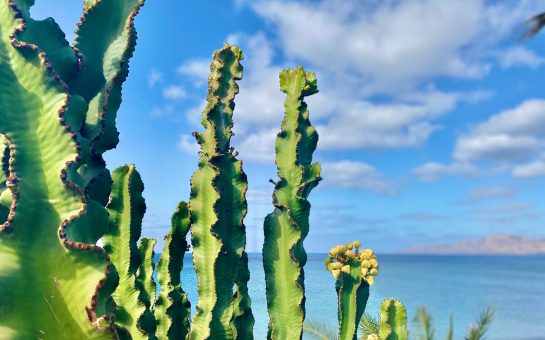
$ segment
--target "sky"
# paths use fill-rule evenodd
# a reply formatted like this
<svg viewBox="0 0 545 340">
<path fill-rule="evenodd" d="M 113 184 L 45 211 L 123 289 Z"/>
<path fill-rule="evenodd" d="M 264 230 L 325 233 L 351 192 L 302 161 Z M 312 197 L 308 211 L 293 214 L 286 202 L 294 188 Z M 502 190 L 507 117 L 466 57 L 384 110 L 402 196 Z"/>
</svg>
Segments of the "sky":
<svg viewBox="0 0 545 340">
<path fill-rule="evenodd" d="M 189 198 L 189 180 L 197 165 L 197 146 L 190 132 L 203 130 L 200 124 L 211 54 L 226 42 L 239 45 L 244 51 L 244 75 L 236 101 L 233 145 L 238 151 L 248 177 L 247 251 L 261 252 L 264 217 L 270 212 L 273 186 L 268 180 L 277 178 L 274 162 L 274 139 L 282 119 L 284 95 L 278 89 L 278 71 L 299 65 L 317 74 L 319 93 L 307 98 L 311 120 L 320 137 L 314 159 L 323 165 L 323 180 L 311 195 L 311 231 L 304 244 L 308 252 L 325 252 L 332 246 L 357 239 L 380 252 L 394 252 L 410 246 L 443 244 L 500 233 L 545 238 L 545 202 L 542 198 L 545 187 L 545 33 L 525 42 L 518 39 L 528 18 L 545 10 L 545 0 L 460 1 L 422 0 L 326 0 L 304 1 L 282 0 L 202 0 L 196 1 L 148 0 L 136 20 L 138 43 L 124 90 L 122 106 L 118 114 L 119 147 L 105 154 L 110 170 L 125 163 L 135 163 L 144 181 L 147 212 L 143 222 L 143 235 L 161 240 L 169 228 L 171 215 L 178 201 Z M 80 0 L 37 0 L 32 12 L 35 18 L 54 17 L 72 41 L 74 28 L 83 10 Z"/>
</svg>

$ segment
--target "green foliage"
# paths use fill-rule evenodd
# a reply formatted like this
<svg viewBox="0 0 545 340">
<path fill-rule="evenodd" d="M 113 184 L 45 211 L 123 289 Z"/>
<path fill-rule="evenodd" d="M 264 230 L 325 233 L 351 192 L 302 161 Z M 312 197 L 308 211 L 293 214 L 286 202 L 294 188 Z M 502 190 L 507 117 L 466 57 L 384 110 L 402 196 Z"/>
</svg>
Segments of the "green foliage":
<svg viewBox="0 0 545 340">
<path fill-rule="evenodd" d="M 379 334 L 380 328 L 380 321 L 369 313 L 365 312 L 360 321 L 359 327 L 360 339 L 361 340 L 361 339 L 365 340 L 371 335 Z"/>
<path fill-rule="evenodd" d="M 378 263 L 376 257 L 371 249 L 366 249 L 360 252 L 361 243 L 358 241 L 344 245 L 340 245 L 336 246 L 329 251 L 329 255 L 324 262 L 327 270 L 331 272 L 336 281 L 335 285 L 338 297 L 339 340 L 352 340 L 357 338 L 357 328 L 364 313 L 369 295 L 369 288 L 374 282 L 374 278 L 378 273 Z"/>
<path fill-rule="evenodd" d="M 309 232 L 309 218 L 310 206 L 307 197 L 320 180 L 320 166 L 316 163 L 312 163 L 312 154 L 316 147 L 318 136 L 314 127 L 310 123 L 308 110 L 303 98 L 318 92 L 315 74 L 299 68 L 283 70 L 280 74 L 280 87 L 282 92 L 286 93 L 285 113 L 281 128 L 276 139 L 276 161 L 279 179 L 275 184 L 273 199 L 274 211 L 265 218 L 264 229 L 263 261 L 265 273 L 268 311 L 270 316 L 268 338 L 277 339 L 301 339 L 305 315 L 304 280 L 303 267 L 308 259 L 302 243 Z"/>
<path fill-rule="evenodd" d="M 435 337 L 435 329 L 433 325 L 433 320 L 431 315 L 430 315 L 425 307 L 418 307 L 413 322 L 419 323 L 421 332 L 418 336 L 420 340 L 433 340 Z"/>
<path fill-rule="evenodd" d="M 242 78 L 242 53 L 239 47 L 227 45 L 214 53 L 208 87 L 207 105 L 203 113 L 202 124 L 206 131 L 194 134 L 201 147 L 199 167 L 192 177 L 191 184 L 190 210 L 194 268 L 197 274 L 199 299 L 197 305 L 197 312 L 193 320 L 189 337 L 193 339 L 203 339 L 211 336 L 223 339 L 252 338 L 253 317 L 249 308 L 250 302 L 246 287 L 249 276 L 244 248 L 246 240 L 243 220 L 247 211 L 245 195 L 247 188 L 247 180 L 242 168 L 242 162 L 236 159 L 237 154 L 230 145 L 233 122 L 234 98 L 238 91 L 236 81 Z"/>
<path fill-rule="evenodd" d="M 304 325 L 304 334 L 309 336 L 312 338 L 322 340 L 337 340 L 337 335 L 334 329 L 327 324 L 319 322 L 311 321 L 306 321 Z"/>
<path fill-rule="evenodd" d="M 494 314 L 494 310 L 490 307 L 486 308 L 480 315 L 476 323 L 471 325 L 470 326 L 468 334 L 465 337 L 466 340 L 479 340 L 483 338 L 489 327 L 489 326 L 493 319 Z"/>
<path fill-rule="evenodd" d="M 494 313 L 493 308 L 487 307 L 480 315 L 476 323 L 471 325 L 467 334 L 463 339 L 470 340 L 478 340 L 483 339 L 493 319 Z M 425 307 L 419 307 L 413 321 L 420 327 L 420 332 L 418 335 L 418 339 L 429 340 L 435 340 L 435 329 L 433 325 L 433 320 Z M 445 339 L 448 340 L 452 340 L 454 335 L 453 328 L 453 319 L 451 315 L 449 319 L 449 327 Z"/>
<path fill-rule="evenodd" d="M 393 299 L 386 299 L 381 303 L 380 320 L 380 324 L 379 335 L 381 340 L 406 340 L 408 335 L 407 330 L 407 316 L 406 311 L 401 302 Z"/>
<path fill-rule="evenodd" d="M 182 270 L 184 255 L 188 245 L 186 239 L 190 226 L 189 211 L 187 202 L 180 202 L 175 212 L 172 217 L 172 229 L 165 238 L 165 245 L 157 266 L 157 278 L 161 288 L 155 304 L 155 316 L 157 323 L 157 329 L 156 334 L 158 339 L 185 339 L 189 332 L 190 322 L 190 303 L 186 294 L 183 290 L 181 284 L 180 274 Z"/>
</svg>

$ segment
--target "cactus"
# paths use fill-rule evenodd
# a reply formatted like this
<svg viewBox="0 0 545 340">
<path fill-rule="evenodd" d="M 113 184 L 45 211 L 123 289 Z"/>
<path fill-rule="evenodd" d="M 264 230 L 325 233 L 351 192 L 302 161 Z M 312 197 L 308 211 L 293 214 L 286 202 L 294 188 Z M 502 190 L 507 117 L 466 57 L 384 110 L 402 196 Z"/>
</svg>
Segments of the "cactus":
<svg viewBox="0 0 545 340">
<path fill-rule="evenodd" d="M 112 295 L 117 305 L 116 321 L 119 337 L 130 339 L 183 339 L 189 332 L 190 305 L 186 295 L 181 288 L 180 274 L 184 254 L 187 248 L 186 236 L 189 229 L 189 214 L 186 202 L 181 202 L 172 218 L 172 229 L 166 237 L 166 242 L 157 267 L 158 279 L 161 289 L 156 299 L 157 286 L 153 277 L 155 271 L 153 250 L 156 243 L 154 239 L 142 238 L 137 249 L 137 243 L 141 233 L 141 224 L 145 209 L 145 203 L 142 197 L 143 185 L 140 177 L 133 164 L 116 169 L 113 173 L 114 183 L 108 208 L 110 215 L 110 227 L 104 238 L 104 246 L 116 268 L 119 276 L 119 284 Z"/>
<path fill-rule="evenodd" d="M 270 316 L 268 332 L 268 338 L 277 339 L 298 339 L 302 337 L 303 325 L 305 316 L 304 277 L 303 267 L 308 259 L 302 243 L 309 232 L 309 219 L 310 205 L 307 199 L 310 192 L 320 181 L 320 166 L 316 163 L 312 163 L 312 154 L 316 147 L 318 136 L 314 127 L 310 123 L 308 110 L 303 98 L 318 92 L 315 74 L 300 68 L 284 70 L 280 74 L 280 89 L 287 95 L 284 106 L 286 110 L 281 129 L 276 138 L 276 161 L 279 179 L 275 184 L 273 199 L 274 211 L 265 218 L 264 229 L 263 263 L 265 272 L 268 311 Z"/>
<path fill-rule="evenodd" d="M 189 230 L 190 224 L 188 206 L 186 202 L 181 202 L 172 217 L 172 228 L 169 234 L 165 238 L 165 245 L 157 266 L 157 276 L 161 289 L 159 294 L 155 303 L 155 315 L 157 322 L 157 329 L 156 334 L 158 339 L 185 339 L 189 332 L 190 322 L 190 303 L 186 294 L 183 290 L 181 286 L 180 274 L 183 266 L 183 259 L 187 246 L 186 236 Z"/>
<path fill-rule="evenodd" d="M 365 310 L 369 294 L 369 288 L 374 282 L 374 278 L 378 273 L 378 263 L 376 257 L 371 249 L 366 249 L 360 252 L 361 243 L 358 241 L 344 245 L 339 245 L 331 249 L 324 263 L 327 270 L 331 272 L 336 281 L 336 288 L 338 299 L 339 340 L 351 340 L 356 339 L 357 333 L 357 327 Z"/>
<path fill-rule="evenodd" d="M 155 322 L 150 322 L 150 319 L 154 320 L 151 310 L 150 295 L 154 300 L 155 294 L 151 295 L 146 289 L 144 283 L 138 276 L 139 268 L 146 263 L 142 258 L 142 254 L 136 246 L 141 234 L 141 222 L 146 208 L 142 194 L 144 187 L 139 174 L 135 169 L 134 165 L 128 165 L 117 168 L 113 173 L 113 183 L 110 201 L 107 208 L 110 216 L 110 222 L 108 230 L 104 237 L 104 248 L 108 253 L 112 262 L 115 266 L 119 277 L 119 283 L 112 295 L 117 307 L 115 322 L 121 338 L 146 339 L 148 335 L 152 337 L 155 333 Z M 144 250 L 149 243 L 143 240 Z"/>
<path fill-rule="evenodd" d="M 215 338 L 234 339 L 245 334 L 251 338 L 248 328 L 252 328 L 253 323 L 246 286 L 246 282 L 249 278 L 244 249 L 246 240 L 243 220 L 247 210 L 245 195 L 247 188 L 247 180 L 242 168 L 242 162 L 236 159 L 237 154 L 230 146 L 233 122 L 234 98 L 238 91 L 236 81 L 242 78 L 242 68 L 240 64 L 242 53 L 238 47 L 226 44 L 223 48 L 215 52 L 210 68 L 209 89 L 206 108 L 203 113 L 202 124 L 206 130 L 201 133 L 194 133 L 201 147 L 199 167 L 192 177 L 191 182 L 190 212 L 194 267 L 197 274 L 199 299 L 197 305 L 197 312 L 192 322 L 190 335 L 190 339 L 204 339 L 213 335 Z M 241 319 L 246 319 L 245 328 L 239 329 Z"/>
<path fill-rule="evenodd" d="M 386 299 L 381 303 L 380 318 L 380 326 L 379 335 L 381 340 L 407 340 L 407 316 L 405 308 L 401 302 L 393 299 Z"/>
<path fill-rule="evenodd" d="M 94 0 L 85 2 L 85 12 L 78 26 L 75 48 L 70 47 L 59 27 L 51 18 L 39 21 L 29 18 L 33 0 L 0 1 L 0 67 L 2 92 L 0 96 L 0 130 L 2 150 L 2 180 L 7 185 L 0 187 L 0 260 L 3 264 L 0 275 L 3 292 L 0 296 L 0 333 L 7 338 L 111 338 L 115 333 L 110 320 L 113 306 L 109 296 L 118 279 L 103 250 L 95 244 L 106 230 L 108 218 L 105 208 L 111 183 L 100 153 L 116 143 L 104 143 L 114 134 L 105 122 L 112 122 L 120 102 L 121 85 L 127 74 L 128 61 L 134 49 L 135 37 L 133 20 L 143 1 Z M 84 124 L 87 117 L 101 123 L 95 136 L 88 133 L 92 124 Z"/>
</svg>

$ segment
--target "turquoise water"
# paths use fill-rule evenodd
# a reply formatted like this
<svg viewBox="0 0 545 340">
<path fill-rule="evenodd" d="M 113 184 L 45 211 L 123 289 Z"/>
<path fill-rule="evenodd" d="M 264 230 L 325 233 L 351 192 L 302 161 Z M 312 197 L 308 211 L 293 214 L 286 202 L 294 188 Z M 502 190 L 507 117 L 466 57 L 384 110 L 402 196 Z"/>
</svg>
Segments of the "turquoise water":
<svg viewBox="0 0 545 340">
<path fill-rule="evenodd" d="M 417 306 L 426 306 L 431 313 L 435 322 L 437 339 L 443 339 L 448 325 L 449 314 L 454 315 L 455 339 L 462 339 L 469 326 L 486 306 L 491 305 L 497 312 L 486 339 L 545 339 L 545 257 L 460 256 L 379 255 L 380 273 L 372 289 L 367 311 L 377 314 L 380 302 L 385 298 L 394 297 L 401 300 L 406 306 L 411 320 Z M 333 277 L 323 267 L 324 254 L 309 254 L 309 261 L 305 267 L 307 303 L 307 319 L 329 323 L 332 327 L 336 327 L 336 297 Z M 265 339 L 267 324 L 266 299 L 261 258 L 260 254 L 251 254 L 249 264 L 251 273 L 250 292 L 252 299 L 252 307 L 256 321 L 254 332 L 256 339 Z M 186 258 L 182 277 L 184 288 L 188 292 L 194 309 L 197 300 L 196 291 L 196 279 L 191 264 L 190 258 Z"/>
</svg>

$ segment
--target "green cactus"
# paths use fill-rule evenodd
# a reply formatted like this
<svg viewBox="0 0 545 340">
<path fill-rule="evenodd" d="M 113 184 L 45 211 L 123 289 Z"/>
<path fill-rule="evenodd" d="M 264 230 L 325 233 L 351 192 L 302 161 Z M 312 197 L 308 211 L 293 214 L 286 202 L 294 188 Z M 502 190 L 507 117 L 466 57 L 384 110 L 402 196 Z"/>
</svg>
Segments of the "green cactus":
<svg viewBox="0 0 545 340">
<path fill-rule="evenodd" d="M 3 190 L 1 201 L 3 207 L 10 206 L 10 211 L 0 230 L 0 261 L 3 265 L 0 271 L 0 283 L 3 288 L 0 294 L 0 333 L 7 338 L 33 338 L 54 337 L 58 339 L 89 338 L 111 338 L 114 333 L 109 317 L 111 306 L 107 289 L 101 289 L 110 270 L 110 265 L 102 249 L 95 244 L 105 231 L 107 216 L 103 206 L 89 198 L 84 183 L 77 171 L 88 162 L 89 154 L 88 142 L 81 136 L 77 122 L 84 118 L 86 104 L 78 95 L 73 93 L 62 77 L 72 67 L 62 68 L 61 53 L 43 53 L 56 50 L 58 41 L 64 41 L 64 36 L 56 34 L 50 41 L 44 41 L 45 30 L 59 28 L 52 20 L 34 21 L 29 16 L 29 9 L 33 1 L 0 1 L 0 69 L 2 90 L 0 96 L 0 133 L 3 137 L 2 145 L 9 145 L 9 163 L 2 162 L 4 170 L 7 163 L 9 174 L 5 183 L 9 191 Z M 36 34 L 43 29 L 44 35 Z"/>
<path fill-rule="evenodd" d="M 190 335 L 190 339 L 202 339 L 211 337 L 225 339 L 234 339 L 243 336 L 251 338 L 251 332 L 247 331 L 253 327 L 253 318 L 249 305 L 250 301 L 247 295 L 246 282 L 249 278 L 244 250 L 246 240 L 243 220 L 247 210 L 245 195 L 247 188 L 247 180 L 242 168 L 242 162 L 236 159 L 237 154 L 230 146 L 233 122 L 234 98 L 238 91 L 236 81 L 242 78 L 242 51 L 237 47 L 226 44 L 223 48 L 215 52 L 210 68 L 208 103 L 203 113 L 202 124 L 206 130 L 201 133 L 194 133 L 201 147 L 199 167 L 192 177 L 191 186 L 190 210 L 194 268 L 197 274 L 199 299 L 197 305 L 197 312 L 192 322 Z M 244 328 L 239 328 L 241 318 L 246 320 Z"/>
<path fill-rule="evenodd" d="M 157 278 L 161 288 L 160 292 L 155 303 L 155 315 L 157 322 L 157 329 L 156 334 L 158 339 L 185 339 L 189 332 L 190 326 L 190 303 L 186 294 L 183 290 L 181 284 L 180 275 L 182 268 L 184 255 L 188 245 L 186 240 L 186 236 L 190 227 L 188 204 L 181 201 L 172 217 L 172 228 L 169 234 L 165 238 L 165 245 L 157 266 Z"/>
<path fill-rule="evenodd" d="M 155 255 L 154 248 L 157 243 L 155 239 L 149 238 L 141 238 L 139 247 L 138 247 L 141 259 L 141 262 L 137 272 L 137 278 L 142 284 L 144 288 L 144 292 L 146 293 L 146 298 L 150 303 L 154 301 L 157 293 L 157 286 L 153 277 L 155 269 L 154 257 Z"/>
<path fill-rule="evenodd" d="M 408 335 L 407 330 L 407 316 L 405 308 L 401 302 L 393 299 L 386 299 L 381 303 L 380 318 L 380 326 L 379 335 L 381 340 L 406 340 Z"/>
<path fill-rule="evenodd" d="M 268 311 L 270 316 L 268 338 L 277 339 L 300 339 L 302 334 L 305 315 L 304 296 L 304 276 L 303 267 L 308 259 L 302 243 L 309 232 L 309 219 L 310 205 L 307 199 L 310 192 L 320 181 L 320 165 L 312 162 L 312 154 L 316 147 L 318 136 L 314 127 L 310 123 L 308 110 L 303 98 L 318 92 L 315 74 L 299 68 L 285 70 L 280 73 L 280 89 L 287 95 L 284 106 L 286 110 L 281 129 L 276 138 L 276 162 L 278 170 L 279 181 L 275 183 L 273 198 L 274 211 L 265 218 L 264 229 L 263 263 L 265 272 Z"/>
<path fill-rule="evenodd" d="M 142 252 L 138 250 L 137 243 L 141 234 L 141 223 L 146 207 L 142 194 L 144 187 L 139 174 L 135 169 L 134 165 L 127 165 L 117 168 L 113 173 L 113 183 L 110 201 L 107 208 L 110 216 L 110 222 L 108 230 L 103 239 L 104 247 L 116 269 L 119 277 L 119 283 L 112 295 L 117 307 L 115 320 L 119 336 L 128 339 L 145 339 L 149 336 L 153 338 L 155 331 L 155 324 L 151 308 L 150 297 L 155 300 L 155 294 L 150 292 L 149 281 L 147 285 L 138 277 L 138 272 L 141 266 L 145 266 L 146 262 L 142 257 Z M 151 242 L 142 241 L 144 255 L 149 250 Z M 148 258 L 148 267 L 152 266 Z M 143 272 L 150 272 L 149 268 Z"/>
<path fill-rule="evenodd" d="M 336 288 L 338 299 L 339 340 L 354 340 L 357 336 L 357 328 L 364 313 L 369 295 L 369 288 L 374 282 L 374 278 L 378 273 L 378 262 L 372 250 L 366 249 L 360 252 L 361 243 L 358 241 L 344 245 L 339 245 L 331 249 L 324 263 L 327 270 L 331 272 L 336 281 Z"/>
</svg>

